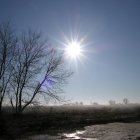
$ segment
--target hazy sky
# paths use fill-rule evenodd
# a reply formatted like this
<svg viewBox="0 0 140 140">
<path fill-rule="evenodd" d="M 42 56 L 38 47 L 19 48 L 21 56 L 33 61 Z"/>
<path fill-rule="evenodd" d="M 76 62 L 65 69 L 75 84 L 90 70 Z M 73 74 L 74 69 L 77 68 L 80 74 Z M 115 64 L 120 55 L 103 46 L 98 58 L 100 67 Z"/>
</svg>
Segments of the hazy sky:
<svg viewBox="0 0 140 140">
<path fill-rule="evenodd" d="M 84 49 L 87 51 L 83 53 L 85 57 L 81 57 L 79 61 L 77 61 L 77 66 L 75 66 L 74 62 L 70 62 L 71 66 L 75 72 L 69 81 L 69 85 L 65 89 L 66 92 L 65 95 L 67 99 L 71 99 L 88 103 L 91 101 L 101 103 L 107 103 L 109 99 L 115 100 L 120 103 L 124 97 L 127 97 L 130 101 L 135 102 L 140 102 L 140 0 L 0 0 L 0 22 L 11 20 L 11 21 L 19 31 L 30 28 L 42 31 L 45 37 L 49 39 L 52 45 L 59 48 L 60 46 L 63 47 L 60 42 L 64 42 L 64 36 L 70 39 L 71 33 L 73 37 L 78 34 L 79 38 L 86 37 L 85 40 Z"/>
</svg>

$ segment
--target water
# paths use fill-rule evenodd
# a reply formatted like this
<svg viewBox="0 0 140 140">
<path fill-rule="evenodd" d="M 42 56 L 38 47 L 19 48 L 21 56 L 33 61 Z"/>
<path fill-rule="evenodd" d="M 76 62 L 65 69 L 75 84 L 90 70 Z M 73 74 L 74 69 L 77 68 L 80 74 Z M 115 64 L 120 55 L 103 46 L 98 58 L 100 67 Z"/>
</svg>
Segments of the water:
<svg viewBox="0 0 140 140">
<path fill-rule="evenodd" d="M 85 131 L 78 131 L 78 130 L 74 133 L 64 133 L 64 136 L 67 138 L 64 140 L 99 140 L 96 138 L 82 138 L 80 135 L 84 134 Z"/>
<path fill-rule="evenodd" d="M 72 133 L 61 133 L 57 136 L 53 136 L 45 134 L 31 136 L 27 137 L 29 138 L 23 139 L 19 139 L 22 140 L 100 140 L 97 138 L 83 138 L 84 134 L 85 131 L 83 131 L 77 130 L 76 132 Z"/>
<path fill-rule="evenodd" d="M 66 133 L 63 135 L 67 138 L 76 139 L 74 140 L 79 139 L 81 138 L 79 135 L 84 133 L 86 131 L 77 131 L 74 133 Z"/>
</svg>

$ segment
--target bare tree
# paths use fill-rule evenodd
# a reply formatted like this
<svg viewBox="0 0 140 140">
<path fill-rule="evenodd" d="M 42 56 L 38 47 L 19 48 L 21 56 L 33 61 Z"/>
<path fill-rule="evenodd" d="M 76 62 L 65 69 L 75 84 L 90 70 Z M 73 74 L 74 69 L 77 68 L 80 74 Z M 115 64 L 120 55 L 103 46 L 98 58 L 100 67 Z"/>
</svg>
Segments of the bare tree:
<svg viewBox="0 0 140 140">
<path fill-rule="evenodd" d="M 100 105 L 96 102 L 91 102 L 90 104 L 94 106 Z"/>
<path fill-rule="evenodd" d="M 113 100 L 109 100 L 109 105 L 115 105 L 117 103 Z"/>
<path fill-rule="evenodd" d="M 85 104 L 81 101 L 79 104 L 82 106 Z"/>
<path fill-rule="evenodd" d="M 9 83 L 12 73 L 11 60 L 12 62 L 13 57 L 14 49 L 16 45 L 16 39 L 13 34 L 13 31 L 11 27 L 10 23 L 4 23 L 0 25 L 0 113 L 1 111 L 3 102 L 6 94 L 9 90 Z"/>
<path fill-rule="evenodd" d="M 126 106 L 129 102 L 130 101 L 126 98 L 125 99 L 124 97 L 123 102 Z"/>
<path fill-rule="evenodd" d="M 12 63 L 13 68 L 12 77 L 10 81 L 11 88 L 10 93 L 10 101 L 12 106 L 16 113 L 20 113 L 23 112 L 26 107 L 34 102 L 34 101 L 42 96 L 46 98 L 46 96 L 50 97 L 57 100 L 60 100 L 58 93 L 62 92 L 62 86 L 66 83 L 67 79 L 67 78 L 73 73 L 66 69 L 63 57 L 63 54 L 58 52 L 42 41 L 42 38 L 40 33 L 28 31 L 30 32 L 23 34 L 22 38 L 19 42 L 14 55 L 14 59 Z"/>
</svg>

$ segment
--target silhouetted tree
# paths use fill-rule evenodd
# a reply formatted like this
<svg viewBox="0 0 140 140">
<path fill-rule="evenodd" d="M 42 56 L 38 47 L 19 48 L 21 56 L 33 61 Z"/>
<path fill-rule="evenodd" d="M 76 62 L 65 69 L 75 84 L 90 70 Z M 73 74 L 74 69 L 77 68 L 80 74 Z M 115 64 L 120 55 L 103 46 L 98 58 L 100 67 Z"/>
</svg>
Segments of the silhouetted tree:
<svg viewBox="0 0 140 140">
<path fill-rule="evenodd" d="M 130 101 L 126 98 L 124 98 L 123 101 L 124 104 L 128 104 L 129 102 Z"/>
<path fill-rule="evenodd" d="M 100 105 L 96 102 L 91 102 L 90 104 L 94 106 Z"/>
<path fill-rule="evenodd" d="M 78 104 L 82 106 L 84 105 L 82 101 Z"/>
<path fill-rule="evenodd" d="M 6 95 L 6 93 L 8 93 L 10 89 L 9 88 L 9 83 L 12 73 L 12 69 L 13 71 L 11 64 L 12 59 L 13 61 L 14 54 L 13 56 L 17 40 L 14 36 L 13 31 L 11 27 L 10 23 L 2 23 L 0 26 L 0 113 L 1 111 L 3 102 Z"/>
<path fill-rule="evenodd" d="M 100 105 L 96 102 L 93 102 L 92 105 L 96 105 L 94 106 Z"/>
<path fill-rule="evenodd" d="M 10 101 L 12 106 L 16 113 L 21 113 L 28 105 L 32 104 L 35 98 L 37 99 L 41 96 L 45 97 L 48 96 L 54 99 L 59 100 L 60 100 L 58 93 L 62 92 L 62 88 L 61 87 L 66 83 L 67 79 L 67 78 L 73 73 L 66 69 L 63 57 L 63 54 L 59 53 L 54 49 L 50 47 L 47 43 L 42 41 L 42 37 L 40 33 L 28 31 L 30 32 L 23 34 L 22 39 L 18 41 L 18 45 L 15 50 L 14 59 L 12 63 L 13 69 L 13 73 L 10 82 L 11 86 L 10 95 Z"/>
<path fill-rule="evenodd" d="M 75 104 L 77 106 L 80 104 L 76 101 Z"/>
<path fill-rule="evenodd" d="M 113 100 L 109 100 L 109 105 L 115 105 L 117 103 Z"/>
</svg>

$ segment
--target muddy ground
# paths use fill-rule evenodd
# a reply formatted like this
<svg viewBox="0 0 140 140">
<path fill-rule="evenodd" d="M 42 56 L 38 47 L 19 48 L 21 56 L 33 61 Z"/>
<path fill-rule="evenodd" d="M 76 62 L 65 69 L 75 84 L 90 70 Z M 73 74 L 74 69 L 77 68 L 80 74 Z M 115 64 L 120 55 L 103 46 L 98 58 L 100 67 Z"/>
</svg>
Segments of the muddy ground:
<svg viewBox="0 0 140 140">
<path fill-rule="evenodd" d="M 47 135 L 41 135 L 31 136 L 25 139 L 32 140 L 73 140 L 77 139 L 82 140 L 140 140 L 140 123 L 138 122 L 135 123 L 112 123 L 96 125 L 88 126 L 85 127 L 84 130 L 80 131 L 76 130 L 78 131 L 71 133 L 66 133 L 58 134 L 58 136 L 52 136 L 45 134 Z"/>
</svg>

